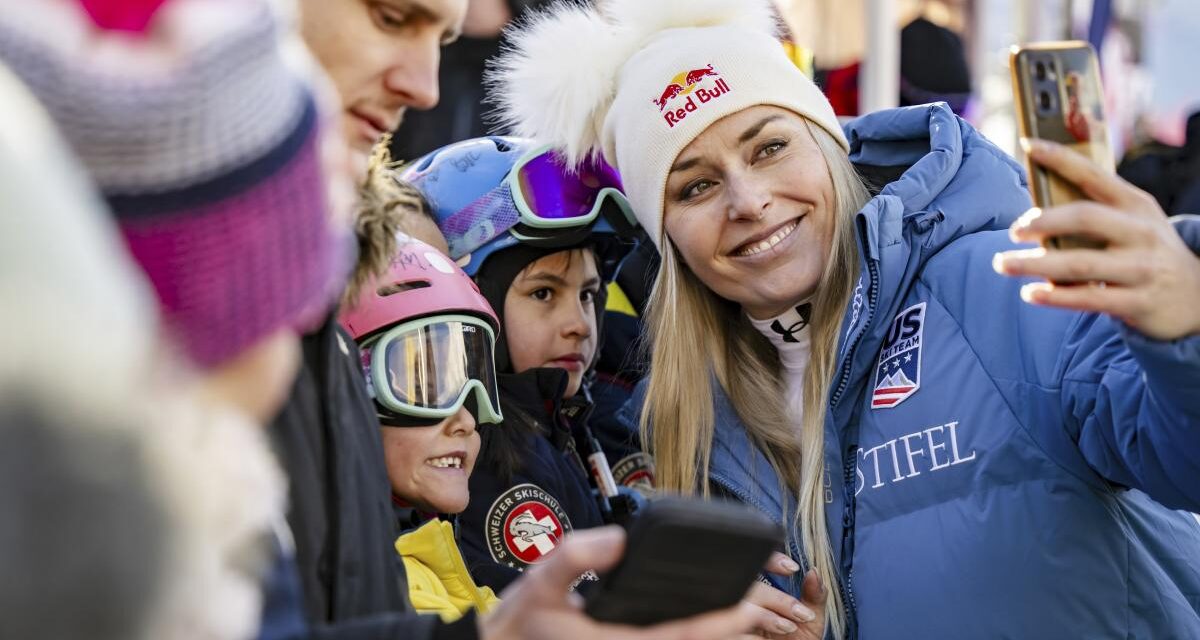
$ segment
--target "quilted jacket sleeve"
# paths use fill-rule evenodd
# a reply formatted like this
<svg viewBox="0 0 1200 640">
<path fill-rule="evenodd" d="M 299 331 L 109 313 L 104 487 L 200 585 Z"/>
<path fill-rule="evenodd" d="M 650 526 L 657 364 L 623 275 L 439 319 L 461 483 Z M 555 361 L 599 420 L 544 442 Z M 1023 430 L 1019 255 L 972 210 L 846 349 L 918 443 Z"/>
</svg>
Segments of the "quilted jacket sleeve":
<svg viewBox="0 0 1200 640">
<path fill-rule="evenodd" d="M 1101 315 L 1089 314 L 1080 316 L 1067 335 L 1061 391 L 1066 419 L 1077 421 L 1079 450 L 1098 474 L 1115 483 L 1140 489 L 1166 506 L 1200 513 L 1200 334 L 1168 342 L 1154 341 Z M 1194 250 L 1200 254 L 1200 220 L 1179 222 L 1180 233 Z"/>
</svg>

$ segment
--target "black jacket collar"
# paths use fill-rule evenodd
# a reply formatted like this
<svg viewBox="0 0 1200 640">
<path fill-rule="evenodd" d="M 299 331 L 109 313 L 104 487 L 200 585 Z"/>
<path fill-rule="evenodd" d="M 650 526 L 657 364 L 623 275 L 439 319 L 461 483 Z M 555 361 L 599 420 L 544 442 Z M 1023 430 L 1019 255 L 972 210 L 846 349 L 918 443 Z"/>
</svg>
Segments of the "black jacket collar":
<svg viewBox="0 0 1200 640">
<path fill-rule="evenodd" d="M 560 449 L 565 449 L 572 436 L 572 425 L 584 423 L 591 412 L 592 404 L 583 387 L 575 397 L 564 401 L 563 396 L 568 385 L 568 375 L 566 371 L 556 368 L 534 368 L 519 374 L 499 374 L 497 379 L 506 420 L 527 418 L 533 420 L 538 430 Z"/>
<path fill-rule="evenodd" d="M 562 397 L 568 385 L 568 376 L 565 370 L 554 368 L 534 368 L 519 374 L 498 374 L 497 381 L 500 389 L 502 405 L 506 407 L 514 407 L 541 422 L 556 422 L 562 406 Z"/>
</svg>

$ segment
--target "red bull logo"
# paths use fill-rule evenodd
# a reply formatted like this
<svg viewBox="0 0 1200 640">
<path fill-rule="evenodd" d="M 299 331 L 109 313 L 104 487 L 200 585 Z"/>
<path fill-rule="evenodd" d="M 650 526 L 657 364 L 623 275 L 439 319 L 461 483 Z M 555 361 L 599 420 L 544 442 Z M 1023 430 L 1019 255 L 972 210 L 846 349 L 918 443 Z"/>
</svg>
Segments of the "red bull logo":
<svg viewBox="0 0 1200 640">
<path fill-rule="evenodd" d="M 674 76 L 661 93 L 659 97 L 651 100 L 659 109 L 668 125 L 672 128 L 690 114 L 711 101 L 728 93 L 731 88 L 713 67 L 711 63 L 705 67 L 681 72 Z M 669 104 L 680 98 L 685 98 L 683 104 L 668 109 Z M 715 78 L 703 87 L 699 86 L 708 78 Z"/>
</svg>

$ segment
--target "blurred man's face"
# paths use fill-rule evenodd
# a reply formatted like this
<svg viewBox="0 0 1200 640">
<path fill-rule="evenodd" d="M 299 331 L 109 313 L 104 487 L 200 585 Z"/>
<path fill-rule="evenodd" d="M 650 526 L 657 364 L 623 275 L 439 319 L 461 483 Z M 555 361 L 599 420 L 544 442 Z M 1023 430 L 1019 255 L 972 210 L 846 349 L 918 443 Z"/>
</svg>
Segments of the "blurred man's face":
<svg viewBox="0 0 1200 640">
<path fill-rule="evenodd" d="M 343 130 L 350 145 L 366 154 L 381 135 L 397 128 L 406 108 L 431 109 L 439 100 L 438 73 L 441 47 L 458 36 L 467 9 L 467 0 L 301 0 L 301 32 L 308 46 L 333 81 L 341 97 Z"/>
</svg>

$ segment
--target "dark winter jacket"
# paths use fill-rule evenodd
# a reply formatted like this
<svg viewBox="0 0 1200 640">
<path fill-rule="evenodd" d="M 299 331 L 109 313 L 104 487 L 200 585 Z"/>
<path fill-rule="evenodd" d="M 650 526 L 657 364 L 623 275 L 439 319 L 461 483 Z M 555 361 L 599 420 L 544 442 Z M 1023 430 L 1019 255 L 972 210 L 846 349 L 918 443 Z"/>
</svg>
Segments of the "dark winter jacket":
<svg viewBox="0 0 1200 640">
<path fill-rule="evenodd" d="M 637 425 L 618 419 L 618 413 L 629 400 L 635 386 L 624 380 L 598 372 L 595 379 L 589 386 L 595 407 L 589 422 L 592 431 L 599 442 L 606 456 L 616 484 L 638 492 L 647 497 L 653 495 L 655 483 L 653 458 L 643 451 Z M 606 331 L 613 325 L 608 324 Z"/>
<path fill-rule="evenodd" d="M 1131 150 L 1124 157 L 1117 169 L 1119 175 L 1154 196 L 1161 206 L 1169 215 L 1184 214 L 1200 214 L 1200 112 L 1195 112 L 1188 118 L 1184 145 L 1179 147 L 1153 142 Z"/>
<path fill-rule="evenodd" d="M 646 335 L 644 317 L 647 299 L 660 261 L 653 243 L 646 237 L 623 261 L 615 280 L 609 285 L 603 324 L 604 328 L 594 378 L 589 385 L 594 408 L 590 421 L 591 429 L 606 454 L 616 483 L 648 496 L 653 493 L 655 480 L 652 456 L 644 453 L 637 425 L 619 419 L 617 414 L 630 398 L 636 385 L 644 376 L 649 364 L 644 342 Z"/>
<path fill-rule="evenodd" d="M 498 376 L 504 424 L 483 426 L 483 451 L 470 479 L 470 503 L 458 519 L 460 548 L 475 581 L 499 593 L 527 567 L 538 562 L 561 542 L 563 535 L 573 530 L 602 526 L 603 520 L 582 461 L 577 455 L 570 427 L 561 416 L 561 399 L 568 375 L 560 369 L 533 369 L 520 374 L 502 374 Z M 522 453 L 520 467 L 509 479 L 495 466 L 485 463 L 497 434 L 488 434 L 489 429 L 521 429 L 517 445 Z"/>
</svg>

